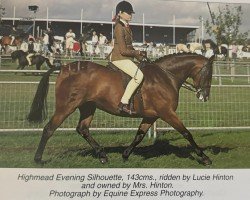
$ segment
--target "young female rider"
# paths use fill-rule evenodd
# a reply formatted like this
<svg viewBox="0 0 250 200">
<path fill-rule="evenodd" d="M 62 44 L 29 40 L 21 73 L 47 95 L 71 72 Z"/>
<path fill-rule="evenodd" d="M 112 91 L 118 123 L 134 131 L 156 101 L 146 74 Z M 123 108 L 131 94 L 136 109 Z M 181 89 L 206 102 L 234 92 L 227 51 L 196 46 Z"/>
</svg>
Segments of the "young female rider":
<svg viewBox="0 0 250 200">
<path fill-rule="evenodd" d="M 143 80 L 143 74 L 141 71 L 133 61 L 135 57 L 139 62 L 145 55 L 145 53 L 134 49 L 132 45 L 133 38 L 132 37 L 132 32 L 129 26 L 129 22 L 131 21 L 132 17 L 132 13 L 134 13 L 133 7 L 130 3 L 126 1 L 121 1 L 123 2 L 118 3 L 116 7 L 116 21 L 114 31 L 114 47 L 111 53 L 110 58 L 111 61 L 114 65 L 127 74 L 132 77 L 126 88 L 124 93 L 118 106 L 119 111 L 127 113 L 131 115 L 136 114 L 136 113 L 133 109 L 129 108 L 129 101 L 132 95 Z"/>
<path fill-rule="evenodd" d="M 29 41 L 28 46 L 28 52 L 27 50 L 28 54 L 26 57 L 27 60 L 30 67 L 32 65 L 31 58 L 36 52 L 34 50 L 34 38 L 31 36 L 29 36 L 28 43 Z"/>
</svg>

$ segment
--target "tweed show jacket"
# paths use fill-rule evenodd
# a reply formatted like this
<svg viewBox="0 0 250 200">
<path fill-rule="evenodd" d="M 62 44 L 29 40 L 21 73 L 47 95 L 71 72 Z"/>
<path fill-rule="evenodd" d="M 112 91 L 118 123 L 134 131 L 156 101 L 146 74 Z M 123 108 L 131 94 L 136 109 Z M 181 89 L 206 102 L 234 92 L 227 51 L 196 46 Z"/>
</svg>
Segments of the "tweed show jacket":
<svg viewBox="0 0 250 200">
<path fill-rule="evenodd" d="M 141 60 L 140 52 L 139 50 L 135 50 L 132 45 L 133 39 L 132 31 L 131 31 L 130 27 L 125 25 L 122 21 L 119 20 L 116 24 L 115 26 L 114 33 L 114 49 L 113 47 L 110 57 L 112 58 L 109 60 L 114 61 L 127 59 L 134 60 L 135 57 L 137 60 Z"/>
</svg>

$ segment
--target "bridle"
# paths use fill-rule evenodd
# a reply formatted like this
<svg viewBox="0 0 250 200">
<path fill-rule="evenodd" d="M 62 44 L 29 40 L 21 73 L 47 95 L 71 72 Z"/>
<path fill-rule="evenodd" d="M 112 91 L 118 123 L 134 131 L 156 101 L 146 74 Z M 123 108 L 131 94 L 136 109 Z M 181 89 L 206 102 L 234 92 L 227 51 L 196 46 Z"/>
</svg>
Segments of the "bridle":
<svg viewBox="0 0 250 200">
<path fill-rule="evenodd" d="M 193 79 L 200 74 L 201 74 L 201 77 L 199 81 L 199 88 L 195 87 L 196 86 L 192 83 L 185 80 L 181 87 L 182 87 L 188 90 L 197 93 L 195 94 L 199 93 L 204 90 L 204 89 L 210 87 L 208 86 L 204 86 L 203 82 L 204 78 L 204 75 L 207 70 L 207 67 L 208 63 L 205 63 L 199 70 L 193 77 Z M 173 78 L 181 82 L 183 80 L 179 80 L 176 76 L 176 75 L 172 73 L 172 72 L 157 65 L 163 72 L 167 73 L 173 77 L 171 78 Z M 143 67 L 146 63 L 155 63 L 150 60 L 151 59 L 145 58 L 142 62 Z"/>
<path fill-rule="evenodd" d="M 203 87 L 196 88 L 194 84 L 185 80 L 181 87 L 182 87 L 188 90 L 196 93 L 196 94 L 202 91 L 203 89 Z M 174 74 L 170 71 L 159 66 L 160 69 L 166 73 L 170 74 L 173 78 L 179 81 L 182 81 L 178 79 L 175 74 Z M 206 67 L 206 63 L 194 76 L 193 79 L 201 73 L 202 73 L 203 68 Z M 199 83 L 201 81 L 200 79 Z"/>
</svg>

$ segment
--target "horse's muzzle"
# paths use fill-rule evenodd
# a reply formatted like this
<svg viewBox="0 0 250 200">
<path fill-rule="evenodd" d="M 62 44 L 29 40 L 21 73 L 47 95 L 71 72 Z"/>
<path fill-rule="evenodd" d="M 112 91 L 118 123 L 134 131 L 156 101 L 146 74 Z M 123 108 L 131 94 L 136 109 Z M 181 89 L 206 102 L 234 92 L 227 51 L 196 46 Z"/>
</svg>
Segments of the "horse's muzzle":
<svg viewBox="0 0 250 200">
<path fill-rule="evenodd" d="M 196 96 L 200 101 L 205 102 L 209 100 L 209 96 L 204 95 L 202 92 L 197 92 Z"/>
</svg>

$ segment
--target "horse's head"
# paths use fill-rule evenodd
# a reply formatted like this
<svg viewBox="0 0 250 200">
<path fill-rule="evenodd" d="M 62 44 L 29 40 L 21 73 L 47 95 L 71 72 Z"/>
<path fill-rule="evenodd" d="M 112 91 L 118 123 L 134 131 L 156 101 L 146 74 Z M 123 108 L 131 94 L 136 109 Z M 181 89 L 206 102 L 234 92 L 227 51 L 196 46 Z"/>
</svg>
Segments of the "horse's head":
<svg viewBox="0 0 250 200">
<path fill-rule="evenodd" d="M 15 51 L 11 53 L 11 57 L 13 61 L 17 59 L 19 54 L 18 55 L 17 51 Z"/>
<path fill-rule="evenodd" d="M 215 56 L 210 57 L 209 59 L 201 55 L 196 54 L 192 53 L 183 53 L 179 54 L 171 54 L 167 56 L 161 57 L 153 62 L 163 70 L 172 80 L 177 82 L 177 84 L 197 93 L 197 98 L 203 101 L 207 101 L 209 97 L 212 77 L 212 66 Z M 193 84 L 187 82 L 186 80 L 188 77 L 193 79 Z"/>
<path fill-rule="evenodd" d="M 213 56 L 208 59 L 206 58 L 200 66 L 198 66 L 195 72 L 192 76 L 194 84 L 194 86 L 196 89 L 197 90 L 196 95 L 199 100 L 206 102 L 209 98 L 211 85 L 212 77 L 212 67 L 214 59 L 215 56 Z"/>
</svg>

